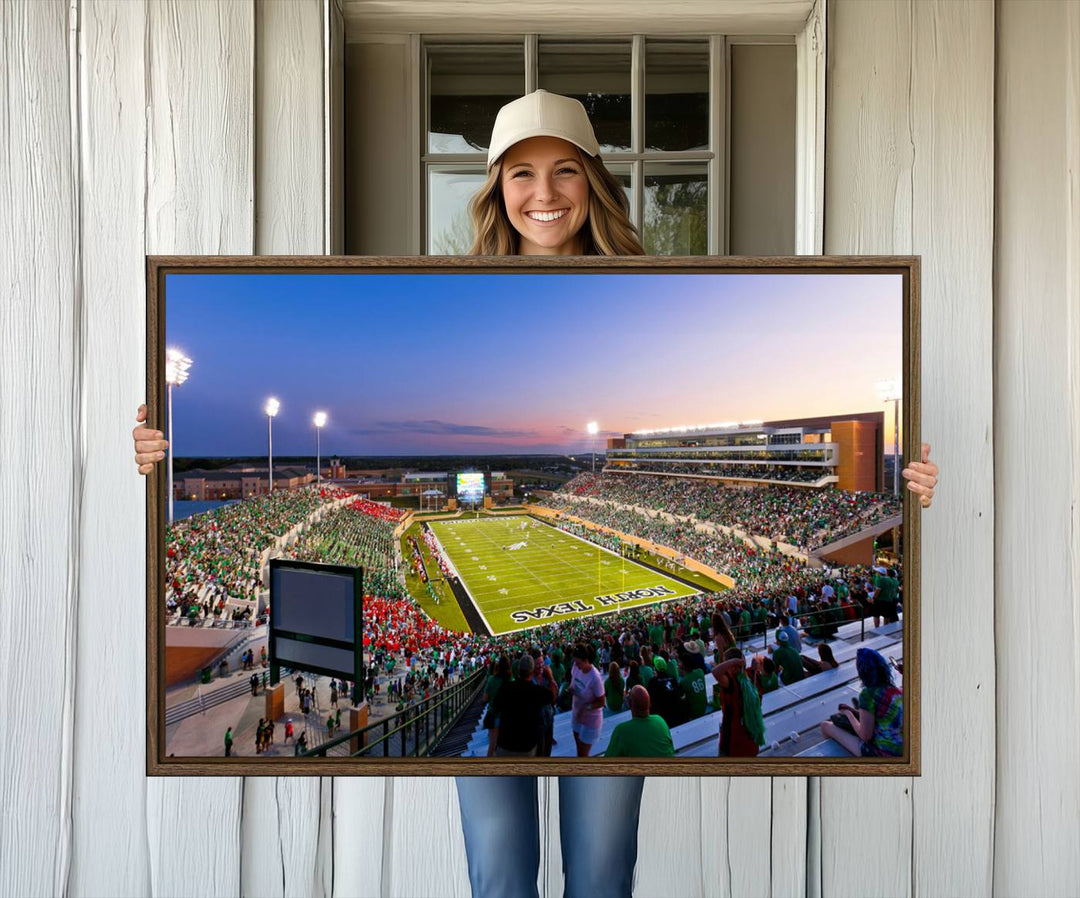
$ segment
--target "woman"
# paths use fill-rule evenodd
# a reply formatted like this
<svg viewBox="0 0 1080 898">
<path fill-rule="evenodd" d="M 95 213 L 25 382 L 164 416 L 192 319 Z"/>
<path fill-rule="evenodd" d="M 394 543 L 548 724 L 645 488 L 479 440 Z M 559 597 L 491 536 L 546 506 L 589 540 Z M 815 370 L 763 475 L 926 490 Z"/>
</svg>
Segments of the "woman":
<svg viewBox="0 0 1080 898">
<path fill-rule="evenodd" d="M 756 757 L 763 733 L 755 729 L 753 715 L 753 701 L 742 687 L 742 681 L 746 679 L 747 672 L 745 659 L 741 650 L 733 646 L 726 650 L 723 661 L 711 670 L 716 681 L 722 713 L 718 753 L 719 757 Z M 752 687 L 757 704 L 756 717 L 761 718 L 760 697 L 756 689 Z"/>
<path fill-rule="evenodd" d="M 643 255 L 643 250 L 629 216 L 624 190 L 599 160 L 599 146 L 583 107 L 575 100 L 539 91 L 505 105 L 496 118 L 488 154 L 488 178 L 469 206 L 476 233 L 471 253 L 482 255 Z M 630 895 L 637 849 L 636 838 L 643 777 L 564 777 L 559 780 L 560 825 L 566 896 L 593 894 Z M 457 782 L 473 896 L 536 896 L 539 861 L 538 793 L 535 777 L 459 777 Z M 600 828 L 591 823 L 595 807 L 604 807 L 609 825 Z M 592 665 L 587 656 L 575 658 L 571 676 Z M 588 750 L 578 721 L 574 737 L 579 750 Z M 598 707 L 587 709 L 599 713 L 604 697 L 601 689 Z M 575 721 L 582 701 L 575 695 Z"/>
<path fill-rule="evenodd" d="M 599 739 L 602 727 L 605 698 L 604 684 L 599 671 L 595 666 L 596 650 L 595 645 L 583 643 L 575 646 L 572 655 L 574 661 L 571 690 L 573 694 L 572 715 L 572 728 L 578 757 L 588 757 L 592 747 Z"/>
<path fill-rule="evenodd" d="M 619 665 L 616 661 L 611 661 L 608 666 L 608 676 L 604 683 L 607 710 L 612 714 L 622 712 L 624 704 L 625 685 Z"/>
<path fill-rule="evenodd" d="M 845 703 L 838 707 L 852 728 L 850 732 L 830 721 L 821 722 L 820 728 L 822 735 L 836 741 L 855 757 L 895 757 L 903 754 L 903 695 L 901 689 L 893 684 L 890 665 L 879 652 L 861 647 L 856 654 L 856 669 L 864 688 L 859 693 L 857 709 Z"/>
<path fill-rule="evenodd" d="M 584 109 L 578 101 L 539 90 L 505 105 L 497 116 L 488 150 L 488 177 L 470 205 L 475 234 L 472 255 L 642 255 L 644 250 L 629 216 L 625 192 L 599 159 L 599 145 Z M 562 854 L 567 898 L 589 894 L 630 896 L 637 851 L 637 827 L 643 777 L 563 777 L 559 779 Z M 536 896 L 539 861 L 538 801 L 535 777 L 458 777 L 457 782 L 473 896 Z M 140 424 L 133 431 L 139 473 L 148 473 L 168 448 L 161 432 Z M 929 505 L 936 479 L 936 466 L 928 465 L 924 446 L 922 463 L 904 471 L 910 489 Z M 595 809 L 604 808 L 605 826 L 595 825 Z M 145 422 L 146 408 L 141 406 L 136 421 Z"/>
<path fill-rule="evenodd" d="M 736 639 L 730 628 L 719 611 L 714 611 L 712 615 L 712 628 L 715 651 L 714 657 L 717 663 L 723 658 L 728 648 L 736 646 Z"/>
<path fill-rule="evenodd" d="M 552 696 L 552 703 L 544 707 L 541 712 L 542 722 L 542 732 L 537 751 L 538 756 L 550 756 L 554 740 L 553 735 L 553 729 L 555 710 L 555 703 L 558 697 L 558 685 L 550 668 L 539 649 L 534 648 L 531 652 L 535 665 L 533 680 L 536 684 L 548 690 Z"/>
</svg>

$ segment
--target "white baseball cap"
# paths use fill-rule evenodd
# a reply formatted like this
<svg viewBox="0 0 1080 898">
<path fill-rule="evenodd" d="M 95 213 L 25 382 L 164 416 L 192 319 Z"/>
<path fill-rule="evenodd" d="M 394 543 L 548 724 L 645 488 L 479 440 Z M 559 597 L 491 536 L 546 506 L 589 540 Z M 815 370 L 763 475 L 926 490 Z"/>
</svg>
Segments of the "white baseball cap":
<svg viewBox="0 0 1080 898">
<path fill-rule="evenodd" d="M 600 149 L 590 121 L 582 104 L 575 99 L 540 89 L 510 102 L 499 110 L 493 127 L 487 159 L 489 169 L 508 148 L 525 139 L 537 136 L 550 136 L 567 140 L 589 155 L 596 156 Z"/>
</svg>

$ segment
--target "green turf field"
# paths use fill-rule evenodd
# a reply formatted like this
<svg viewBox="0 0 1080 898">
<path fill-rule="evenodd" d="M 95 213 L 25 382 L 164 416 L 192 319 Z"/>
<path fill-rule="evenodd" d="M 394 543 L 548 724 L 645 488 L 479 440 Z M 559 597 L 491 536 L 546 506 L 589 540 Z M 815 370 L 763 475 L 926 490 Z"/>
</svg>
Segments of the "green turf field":
<svg viewBox="0 0 1080 898">
<path fill-rule="evenodd" d="M 525 516 L 434 521 L 429 524 L 493 635 L 512 632 L 564 619 L 614 611 L 620 608 L 646 605 L 696 594 L 701 590 L 685 584 Z"/>
</svg>

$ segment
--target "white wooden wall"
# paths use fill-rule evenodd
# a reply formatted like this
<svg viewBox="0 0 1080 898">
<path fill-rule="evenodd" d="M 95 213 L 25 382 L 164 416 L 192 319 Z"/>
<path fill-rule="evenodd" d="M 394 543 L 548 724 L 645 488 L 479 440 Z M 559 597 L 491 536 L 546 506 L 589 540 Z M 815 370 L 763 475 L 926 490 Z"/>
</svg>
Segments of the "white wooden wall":
<svg viewBox="0 0 1080 898">
<path fill-rule="evenodd" d="M 469 891 L 454 788 L 451 779 L 145 779 L 144 774 L 143 484 L 131 463 L 130 416 L 144 395 L 144 253 L 320 253 L 333 245 L 340 185 L 327 118 L 334 104 L 327 73 L 342 21 L 333 0 L 153 0 L 2 0 L 0 155 L 0 700 L 0 895 L 175 896 L 464 896 Z M 645 790 L 637 893 L 642 896 L 817 895 L 1076 895 L 1080 879 L 1080 482 L 1080 3 L 829 0 L 824 251 L 831 253 L 915 253 L 923 256 L 923 431 L 944 471 L 939 498 L 923 527 L 923 777 L 915 779 L 652 779 Z M 547 895 L 561 894 L 555 783 L 545 781 L 544 885 Z"/>
</svg>

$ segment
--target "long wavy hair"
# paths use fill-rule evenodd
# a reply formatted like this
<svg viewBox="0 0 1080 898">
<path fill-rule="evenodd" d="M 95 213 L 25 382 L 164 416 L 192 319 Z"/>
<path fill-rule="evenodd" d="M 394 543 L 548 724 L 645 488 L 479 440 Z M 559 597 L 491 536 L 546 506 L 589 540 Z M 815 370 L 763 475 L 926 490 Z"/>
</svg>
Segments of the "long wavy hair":
<svg viewBox="0 0 1080 898">
<path fill-rule="evenodd" d="M 583 238 L 582 255 L 644 255 L 644 250 L 635 227 L 629 219 L 629 203 L 621 185 L 599 158 L 578 152 L 582 167 L 590 188 L 587 219 L 578 234 Z M 506 212 L 501 189 L 501 177 L 504 155 L 490 169 L 486 180 L 470 201 L 468 208 L 473 227 L 474 238 L 469 255 L 519 255 L 520 236 L 511 223 Z"/>
</svg>

